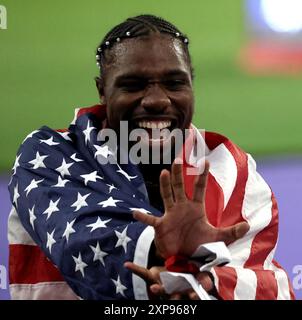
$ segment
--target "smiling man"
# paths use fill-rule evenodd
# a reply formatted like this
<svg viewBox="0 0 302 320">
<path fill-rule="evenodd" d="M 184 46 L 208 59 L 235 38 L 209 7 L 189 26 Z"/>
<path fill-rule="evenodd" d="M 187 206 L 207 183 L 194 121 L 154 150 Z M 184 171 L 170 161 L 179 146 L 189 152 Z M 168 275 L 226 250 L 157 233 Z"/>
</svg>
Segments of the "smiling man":
<svg viewBox="0 0 302 320">
<path fill-rule="evenodd" d="M 292 299 L 293 293 L 285 272 L 272 260 L 278 234 L 278 217 L 275 199 L 269 188 L 256 171 L 254 160 L 225 137 L 215 133 L 201 134 L 192 124 L 194 105 L 192 70 L 187 37 L 169 22 L 151 15 L 143 15 L 128 19 L 111 30 L 97 48 L 96 57 L 101 73 L 96 79 L 98 91 L 103 104 L 77 110 L 76 117 L 67 131 L 60 132 L 44 127 L 31 133 L 22 144 L 17 155 L 9 188 L 13 205 L 9 220 L 10 262 L 10 288 L 13 299 L 138 299 L 157 298 L 180 299 L 186 296 L 193 300 L 202 296 L 192 288 L 168 290 L 162 279 L 163 271 L 178 271 L 180 275 L 187 273 L 209 293 L 212 298 L 225 299 Z M 149 153 L 147 163 L 135 163 L 122 140 L 125 136 L 121 132 L 123 123 L 127 124 L 126 144 L 134 147 L 133 131 L 138 130 L 137 138 L 144 150 L 157 150 L 159 162 L 153 163 Z M 222 247 L 228 258 L 214 264 L 219 254 L 218 246 Z M 115 145 L 110 144 L 104 138 L 114 134 Z M 163 163 L 165 153 L 170 155 L 170 163 Z M 199 256 L 199 249 L 209 252 L 207 256 Z M 126 153 L 128 161 L 122 163 L 121 155 Z M 180 135 L 172 135 L 177 129 Z M 196 156 L 202 148 L 202 156 Z"/>
</svg>

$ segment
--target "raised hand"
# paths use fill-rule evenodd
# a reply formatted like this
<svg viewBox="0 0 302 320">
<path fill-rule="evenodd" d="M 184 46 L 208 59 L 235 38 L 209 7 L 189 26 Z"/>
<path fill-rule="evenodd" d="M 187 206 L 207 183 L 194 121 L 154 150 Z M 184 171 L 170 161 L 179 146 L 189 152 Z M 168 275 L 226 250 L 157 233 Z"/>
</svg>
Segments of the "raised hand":
<svg viewBox="0 0 302 320">
<path fill-rule="evenodd" d="M 204 172 L 195 178 L 193 195 L 192 200 L 187 198 L 184 188 L 183 173 L 183 166 L 174 162 L 172 165 L 171 173 L 167 170 L 162 171 L 160 177 L 160 190 L 165 208 L 165 214 L 161 217 L 156 217 L 151 215 L 147 215 L 138 211 L 134 212 L 135 219 L 154 227 L 155 232 L 155 236 L 154 240 L 158 255 L 165 258 L 178 254 L 189 256 L 193 254 L 200 244 L 218 241 L 224 241 L 227 245 L 242 237 L 249 230 L 249 226 L 245 221 L 226 228 L 217 228 L 211 225 L 208 221 L 205 209 L 205 193 L 209 168 L 209 164 L 206 160 Z"/>
</svg>

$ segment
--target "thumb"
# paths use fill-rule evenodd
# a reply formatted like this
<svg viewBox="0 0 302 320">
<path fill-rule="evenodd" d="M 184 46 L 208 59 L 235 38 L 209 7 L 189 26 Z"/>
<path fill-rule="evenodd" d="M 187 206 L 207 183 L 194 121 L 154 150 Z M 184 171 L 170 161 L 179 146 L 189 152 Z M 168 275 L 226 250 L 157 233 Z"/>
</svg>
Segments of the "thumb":
<svg viewBox="0 0 302 320">
<path fill-rule="evenodd" d="M 134 219 L 135 219 L 143 223 L 147 224 L 151 226 L 156 227 L 156 226 L 158 222 L 158 218 L 152 215 L 146 214 L 140 211 L 134 209 L 133 214 Z"/>
<path fill-rule="evenodd" d="M 241 222 L 232 226 L 224 228 L 221 230 L 222 234 L 221 239 L 223 241 L 228 245 L 241 238 L 248 232 L 250 228 L 248 223 L 246 222 Z"/>
</svg>

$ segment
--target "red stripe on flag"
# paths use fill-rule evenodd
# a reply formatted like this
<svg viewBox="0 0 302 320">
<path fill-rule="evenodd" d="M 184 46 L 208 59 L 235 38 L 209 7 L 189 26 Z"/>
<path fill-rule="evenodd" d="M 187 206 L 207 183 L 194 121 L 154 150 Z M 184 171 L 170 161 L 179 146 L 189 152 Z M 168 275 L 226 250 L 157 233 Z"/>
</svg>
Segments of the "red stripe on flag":
<svg viewBox="0 0 302 320">
<path fill-rule="evenodd" d="M 223 212 L 224 204 L 224 198 L 223 191 L 219 184 L 217 182 L 215 178 L 209 173 L 208 178 L 206 193 L 206 211 L 209 222 L 214 226 L 218 226 Z"/>
<path fill-rule="evenodd" d="M 223 213 L 220 227 L 224 227 L 234 225 L 245 220 L 242 215 L 243 202 L 245 194 L 245 190 L 248 177 L 248 160 L 247 155 L 234 144 L 229 140 L 225 142 L 225 145 L 232 155 L 235 161 L 237 169 L 237 177 L 236 184 L 228 203 Z"/>
<path fill-rule="evenodd" d="M 17 244 L 10 245 L 9 268 L 9 278 L 10 284 L 33 284 L 41 282 L 64 281 L 63 277 L 59 272 L 57 268 L 49 261 L 42 251 L 38 246 L 34 246 Z"/>
<path fill-rule="evenodd" d="M 94 114 L 96 116 L 100 119 L 105 119 L 106 117 L 106 106 L 104 105 L 95 105 L 91 107 L 81 108 L 80 109 L 77 114 L 77 118 L 78 118 L 82 115 L 88 113 Z"/>
<path fill-rule="evenodd" d="M 212 225 L 217 226 L 220 218 L 223 211 L 224 205 L 224 198 L 223 191 L 213 175 L 209 172 L 208 178 L 205 198 L 207 218 Z M 192 174 L 192 175 L 187 174 L 188 170 L 194 168 L 184 160 L 184 166 L 183 173 L 185 185 L 185 191 L 188 198 L 192 199 L 193 194 L 194 182 L 197 176 Z M 191 153 L 194 141 L 194 137 L 191 129 L 189 138 L 187 138 L 185 148 L 182 152 L 183 159 L 186 159 L 186 155 Z M 212 137 L 217 134 L 209 133 L 207 132 L 205 137 L 211 141 Z M 227 138 L 219 135 L 217 136 L 221 139 L 219 141 Z M 210 144 L 214 147 L 213 143 Z"/>
<path fill-rule="evenodd" d="M 224 200 L 223 192 L 220 186 L 216 181 L 214 177 L 209 173 L 208 178 L 206 192 L 206 211 L 207 217 L 209 221 L 212 225 L 217 226 L 223 210 Z M 193 194 L 194 180 L 197 176 L 191 175 L 184 175 L 185 187 L 186 194 L 189 199 L 192 199 Z M 187 165 L 185 164 L 184 170 L 184 174 L 185 174 Z"/>
<path fill-rule="evenodd" d="M 276 300 L 278 296 L 278 286 L 277 281 L 275 277 L 275 273 L 273 271 L 267 270 L 254 270 L 257 278 L 257 282 L 256 295 L 255 299 L 258 300 Z"/>
<path fill-rule="evenodd" d="M 247 261 L 245 262 L 244 267 L 258 268 L 259 272 L 255 271 L 257 278 L 257 284 L 256 299 L 277 299 L 278 293 L 278 288 L 276 280 L 273 272 L 266 271 L 265 273 L 260 271 L 264 268 L 264 263 L 266 259 L 275 246 L 277 241 L 278 235 L 278 210 L 276 201 L 273 192 L 271 196 L 272 206 L 271 210 L 272 214 L 271 220 L 268 226 L 258 233 L 253 240 L 251 248 L 251 252 L 249 257 Z"/>
<path fill-rule="evenodd" d="M 218 292 L 220 297 L 224 300 L 234 300 L 234 293 L 237 282 L 237 274 L 234 268 L 230 267 L 215 267 L 214 269 L 216 274 L 218 278 Z"/>
<path fill-rule="evenodd" d="M 263 268 L 264 262 L 268 256 L 275 246 L 277 241 L 278 235 L 278 210 L 276 201 L 273 193 L 271 197 L 272 205 L 272 217 L 270 223 L 254 237 L 251 248 L 251 252 L 249 257 L 247 261 L 245 262 L 244 267 L 252 267 Z"/>
<path fill-rule="evenodd" d="M 221 227 L 226 227 L 234 225 L 245 220 L 242 215 L 243 202 L 245 194 L 245 190 L 248 177 L 248 159 L 246 154 L 239 148 L 229 140 L 225 140 L 224 143 L 226 147 L 232 155 L 235 161 L 237 169 L 237 178 L 235 186 L 231 196 L 227 205 L 221 216 L 221 220 L 218 226 Z M 221 291 L 221 296 L 225 299 L 234 299 L 234 291 L 237 284 L 237 275 L 235 269 L 228 267 L 222 267 L 221 269 L 215 268 L 216 273 L 219 277 L 219 291 Z"/>
</svg>

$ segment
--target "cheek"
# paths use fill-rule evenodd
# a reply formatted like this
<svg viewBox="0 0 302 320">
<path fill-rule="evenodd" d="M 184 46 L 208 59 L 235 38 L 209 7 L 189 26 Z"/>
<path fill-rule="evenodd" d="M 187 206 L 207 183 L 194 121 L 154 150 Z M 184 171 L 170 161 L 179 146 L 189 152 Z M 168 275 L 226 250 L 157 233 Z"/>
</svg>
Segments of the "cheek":
<svg viewBox="0 0 302 320">
<path fill-rule="evenodd" d="M 109 98 L 107 101 L 107 115 L 108 121 L 110 125 L 115 127 L 119 126 L 119 122 L 127 118 L 127 114 L 131 112 L 131 103 L 129 103 L 129 99 L 125 96 L 123 95 L 119 95 L 117 96 L 112 96 L 110 100 Z"/>
<path fill-rule="evenodd" d="M 193 115 L 194 109 L 194 101 L 193 94 L 190 92 L 188 92 L 188 93 L 182 96 L 181 99 L 178 100 L 178 105 L 182 112 L 184 117 L 184 120 L 186 124 L 191 123 Z"/>
</svg>

